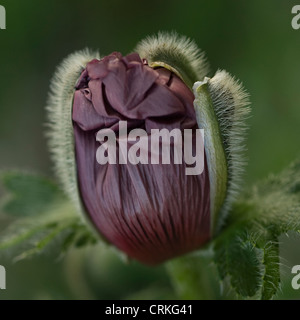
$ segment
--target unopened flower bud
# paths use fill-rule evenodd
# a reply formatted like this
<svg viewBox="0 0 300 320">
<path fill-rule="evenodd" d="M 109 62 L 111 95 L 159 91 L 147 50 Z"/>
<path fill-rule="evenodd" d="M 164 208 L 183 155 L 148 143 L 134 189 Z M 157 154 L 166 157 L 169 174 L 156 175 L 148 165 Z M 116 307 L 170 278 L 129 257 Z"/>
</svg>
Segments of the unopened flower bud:
<svg viewBox="0 0 300 320">
<path fill-rule="evenodd" d="M 49 141 L 58 175 L 66 192 L 104 240 L 112 244 L 131 258 L 153 265 L 200 248 L 210 240 L 220 229 L 236 190 L 236 184 L 240 176 L 241 164 L 240 160 L 244 133 L 244 119 L 248 112 L 246 95 L 239 84 L 225 71 L 218 72 L 212 79 L 207 78 L 207 64 L 202 54 L 192 41 L 172 35 L 161 35 L 146 39 L 139 44 L 134 53 L 124 56 L 115 52 L 103 58 L 88 52 L 79 52 L 68 57 L 59 68 L 53 79 L 48 109 L 51 128 Z"/>
</svg>

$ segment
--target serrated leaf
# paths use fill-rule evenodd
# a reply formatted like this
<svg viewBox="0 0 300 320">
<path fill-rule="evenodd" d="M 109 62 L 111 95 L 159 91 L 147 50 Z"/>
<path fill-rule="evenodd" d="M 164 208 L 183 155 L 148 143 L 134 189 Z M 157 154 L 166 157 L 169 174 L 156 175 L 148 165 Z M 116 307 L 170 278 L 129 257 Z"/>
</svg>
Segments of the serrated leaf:
<svg viewBox="0 0 300 320">
<path fill-rule="evenodd" d="M 262 294 L 261 298 L 264 300 L 268 300 L 273 298 L 273 296 L 277 293 L 280 283 L 280 278 L 279 255 L 279 246 L 277 242 L 273 241 L 268 241 L 263 249 L 264 253 L 264 258 L 263 263 L 265 267 L 262 284 Z"/>
<path fill-rule="evenodd" d="M 229 248 L 228 253 L 228 267 L 230 271 L 231 281 L 232 286 L 236 289 L 237 293 L 244 297 L 251 297 L 255 295 L 259 288 L 260 284 L 259 278 L 260 274 L 260 265 L 257 254 L 258 254 L 255 248 L 248 240 L 239 244 L 240 245 L 236 244 Z"/>
<path fill-rule="evenodd" d="M 8 200 L 3 204 L 3 211 L 8 214 L 18 217 L 22 217 L 36 215 L 40 214 L 56 203 L 63 200 L 64 196 L 58 186 L 47 178 L 32 174 L 14 171 L 8 172 L 1 172 L 0 179 L 6 189 L 10 195 Z"/>
<path fill-rule="evenodd" d="M 237 294 L 245 298 L 254 296 L 260 288 L 261 280 L 261 263 L 259 257 L 260 253 L 247 236 L 235 235 L 226 240 L 226 242 L 222 244 L 219 243 L 215 248 L 215 261 L 216 261 L 221 279 L 225 279 L 227 275 L 230 279 L 231 286 L 235 289 Z"/>
<path fill-rule="evenodd" d="M 90 231 L 77 214 L 71 204 L 64 196 L 57 185 L 46 178 L 32 174 L 16 172 L 6 172 L 1 174 L 1 179 L 7 190 L 11 192 L 4 206 L 5 212 L 10 214 L 16 217 L 6 230 L 0 236 L 0 253 L 14 257 L 14 261 L 23 259 L 54 249 L 58 255 L 64 253 L 71 247 L 81 246 L 91 244 L 96 242 L 95 236 Z"/>
<path fill-rule="evenodd" d="M 256 184 L 235 202 L 229 215 L 223 231 L 214 241 L 215 257 L 221 279 L 225 279 L 226 275 L 230 277 L 231 283 L 238 293 L 244 296 L 251 296 L 260 284 L 261 288 L 261 299 L 271 299 L 276 293 L 280 284 L 279 251 L 277 242 L 278 236 L 291 230 L 300 231 L 300 161 L 297 161 L 277 175 L 272 175 L 267 179 Z M 249 242 L 237 241 L 237 235 L 243 233 L 248 235 Z M 253 279 L 252 288 L 247 286 L 251 283 L 246 278 Z M 255 276 L 261 272 L 261 278 L 259 282 Z M 241 274 L 247 274 L 247 277 L 242 277 Z M 233 263 L 238 261 L 238 266 Z"/>
<path fill-rule="evenodd" d="M 57 224 L 48 225 L 43 229 L 43 233 L 39 235 L 39 236 L 35 241 L 31 241 L 32 243 L 28 249 L 21 251 L 23 252 L 13 259 L 17 261 L 27 258 L 37 254 L 40 254 L 47 250 L 49 246 L 53 247 L 53 243 L 55 243 L 58 250 L 58 255 L 66 251 L 61 250 L 66 238 L 71 234 L 77 233 L 77 227 L 78 220 L 75 216 L 75 218 L 65 220 Z M 65 246 L 64 249 L 68 249 L 75 243 L 69 242 L 68 247 Z"/>
<path fill-rule="evenodd" d="M 51 213 L 45 213 L 44 219 L 38 219 L 33 223 L 27 219 L 21 219 L 16 223 L 13 224 L 0 238 L 0 254 L 5 254 L 14 257 L 15 262 L 47 251 L 55 251 L 59 255 L 63 254 L 72 247 L 78 247 L 78 238 L 81 241 L 80 246 L 96 243 L 95 237 L 80 220 L 80 218 L 75 215 L 71 217 L 58 217 L 58 215 Z"/>
</svg>

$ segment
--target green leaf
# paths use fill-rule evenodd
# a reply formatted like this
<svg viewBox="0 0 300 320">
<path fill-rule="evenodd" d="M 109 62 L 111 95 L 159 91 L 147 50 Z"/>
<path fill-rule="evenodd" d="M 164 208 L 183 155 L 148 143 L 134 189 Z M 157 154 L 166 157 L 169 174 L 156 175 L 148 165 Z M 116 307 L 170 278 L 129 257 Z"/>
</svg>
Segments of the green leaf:
<svg viewBox="0 0 300 320">
<path fill-rule="evenodd" d="M 280 284 L 280 275 L 279 252 L 279 247 L 278 242 L 270 241 L 266 243 L 263 249 L 264 253 L 264 258 L 263 263 L 265 267 L 262 284 L 262 292 L 261 297 L 263 300 L 267 300 L 272 299 L 277 292 Z"/>
<path fill-rule="evenodd" d="M 290 166 L 278 175 L 272 175 L 267 179 L 261 183 L 259 183 L 254 187 L 249 195 L 249 197 L 256 208 L 256 215 L 255 217 L 256 223 L 262 225 L 271 232 L 274 237 L 278 236 L 291 230 L 296 231 L 300 231 L 300 161 L 297 161 Z"/>
<path fill-rule="evenodd" d="M 219 272 L 220 278 L 223 280 L 228 277 L 232 286 L 237 293 L 244 297 L 258 296 L 259 291 L 262 299 L 270 299 L 277 293 L 280 283 L 279 253 L 278 240 L 278 236 L 291 230 L 300 231 L 300 161 L 297 161 L 290 166 L 278 175 L 272 175 L 267 179 L 256 184 L 236 201 L 233 206 L 223 230 L 214 241 L 215 259 Z"/>
<path fill-rule="evenodd" d="M 6 213 L 12 215 L 16 218 L 11 223 L 0 235 L 0 255 L 8 255 L 14 258 L 15 261 L 27 258 L 37 254 L 51 251 L 55 251 L 57 255 L 63 254 L 72 247 L 77 247 L 96 243 L 96 238 L 77 214 L 72 204 L 68 201 L 55 183 L 44 177 L 32 174 L 17 172 L 6 172 L 1 174 L 1 180 L 10 194 L 4 204 L 4 209 Z"/>
<path fill-rule="evenodd" d="M 228 248 L 228 267 L 230 271 L 231 281 L 232 286 L 236 289 L 237 293 L 244 297 L 251 297 L 255 295 L 258 290 L 260 285 L 260 281 L 259 279 L 261 270 L 260 269 L 260 265 L 258 257 L 258 252 L 250 241 L 238 239 Z"/>
<path fill-rule="evenodd" d="M 261 281 L 261 270 L 260 253 L 251 240 L 247 235 L 236 233 L 225 239 L 221 243 L 219 240 L 215 246 L 215 261 L 217 264 L 220 276 L 223 281 L 228 276 L 232 287 L 236 293 L 244 298 L 248 297 L 252 297 L 256 294 L 260 287 Z"/>
<path fill-rule="evenodd" d="M 78 247 L 78 240 L 80 240 L 82 245 L 95 244 L 96 238 L 81 220 L 75 213 L 73 207 L 67 202 L 56 207 L 53 211 L 44 212 L 33 220 L 32 217 L 21 218 L 13 222 L 0 236 L 0 254 L 12 256 L 15 260 L 19 260 L 27 258 L 35 254 L 39 254 L 48 251 L 54 252 L 58 255 L 62 254 L 72 247 Z"/>
<path fill-rule="evenodd" d="M 38 215 L 48 209 L 56 203 L 61 201 L 65 198 L 57 185 L 48 179 L 37 175 L 14 171 L 9 172 L 2 172 L 0 179 L 6 189 L 10 194 L 10 196 L 3 206 L 3 211 L 13 216 L 20 217 Z"/>
</svg>

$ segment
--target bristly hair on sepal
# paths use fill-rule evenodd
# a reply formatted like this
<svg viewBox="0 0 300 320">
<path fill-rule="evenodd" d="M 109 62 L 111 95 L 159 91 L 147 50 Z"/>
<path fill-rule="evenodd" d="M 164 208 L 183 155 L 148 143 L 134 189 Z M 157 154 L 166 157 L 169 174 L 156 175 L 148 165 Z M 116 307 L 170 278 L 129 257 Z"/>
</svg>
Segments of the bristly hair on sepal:
<svg viewBox="0 0 300 320">
<path fill-rule="evenodd" d="M 82 210 L 77 187 L 77 178 L 75 162 L 74 140 L 73 135 L 72 112 L 73 97 L 76 83 L 87 63 L 94 59 L 100 59 L 99 53 L 90 51 L 87 49 L 70 54 L 67 58 L 66 57 L 57 68 L 51 81 L 49 94 L 46 108 L 48 118 L 46 135 L 48 139 L 49 148 L 54 164 L 55 172 L 64 190 L 80 212 Z"/>
<path fill-rule="evenodd" d="M 211 208 L 213 224 L 212 227 L 214 234 L 218 233 L 223 225 L 228 212 L 233 201 L 236 197 L 239 191 L 243 171 L 246 163 L 244 155 L 245 151 L 245 145 L 244 145 L 247 129 L 246 120 L 250 113 L 249 96 L 240 82 L 230 75 L 228 72 L 219 70 L 213 78 L 205 78 L 204 81 L 196 82 L 194 86 L 195 101 L 194 103 L 199 127 L 206 129 L 206 152 L 208 159 L 211 188 Z"/>
<path fill-rule="evenodd" d="M 237 196 L 240 190 L 242 179 L 246 164 L 245 153 L 246 149 L 245 144 L 246 132 L 248 128 L 246 121 L 250 114 L 250 104 L 249 95 L 243 87 L 241 82 L 224 70 L 218 70 L 214 77 L 208 82 L 208 87 L 212 98 L 213 104 L 219 123 L 221 130 L 227 162 L 228 172 L 228 183 L 226 199 L 221 210 L 218 224 L 220 229 L 222 225 L 232 202 Z"/>
<path fill-rule="evenodd" d="M 168 32 L 160 32 L 156 35 L 150 36 L 139 42 L 134 51 L 138 53 L 141 57 L 146 59 L 151 67 L 164 67 L 171 70 L 176 74 L 191 88 L 196 81 L 203 80 L 205 76 L 208 76 L 209 70 L 209 65 L 205 57 L 204 52 L 200 50 L 194 41 L 184 36 L 180 36 L 175 32 L 170 33 Z"/>
</svg>

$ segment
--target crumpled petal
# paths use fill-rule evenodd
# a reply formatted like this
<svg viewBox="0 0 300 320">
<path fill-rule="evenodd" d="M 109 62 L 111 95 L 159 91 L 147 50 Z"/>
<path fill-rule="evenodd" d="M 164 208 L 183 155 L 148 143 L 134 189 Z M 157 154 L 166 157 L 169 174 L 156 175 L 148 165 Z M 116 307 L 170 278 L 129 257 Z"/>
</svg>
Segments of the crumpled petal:
<svg viewBox="0 0 300 320">
<path fill-rule="evenodd" d="M 96 159 L 96 152 L 100 145 L 95 136 L 99 130 L 108 128 L 114 131 L 119 142 L 119 121 L 127 121 L 128 131 L 139 127 L 147 132 L 147 139 L 151 139 L 151 129 L 198 129 L 193 105 L 194 97 L 193 93 L 175 74 L 164 68 L 152 69 L 135 52 L 125 57 L 116 52 L 100 60 L 94 60 L 88 63 L 77 84 L 74 96 L 72 119 L 73 119 L 78 182 L 81 200 L 89 218 L 102 236 L 130 257 L 147 264 L 156 264 L 198 248 L 210 239 L 210 192 L 208 171 L 205 159 L 204 172 L 199 175 L 185 175 L 186 164 L 154 164 L 110 164 L 100 165 Z M 175 155 L 171 147 L 171 159 Z"/>
</svg>

